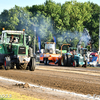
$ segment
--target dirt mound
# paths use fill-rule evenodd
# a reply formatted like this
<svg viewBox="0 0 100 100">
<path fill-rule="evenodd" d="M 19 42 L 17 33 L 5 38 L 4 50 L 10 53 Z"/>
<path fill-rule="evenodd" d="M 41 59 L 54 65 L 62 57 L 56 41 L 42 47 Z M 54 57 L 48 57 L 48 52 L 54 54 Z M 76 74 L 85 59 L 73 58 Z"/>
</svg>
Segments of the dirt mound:
<svg viewBox="0 0 100 100">
<path fill-rule="evenodd" d="M 20 84 L 16 83 L 15 86 L 17 86 L 25 88 L 30 88 L 30 85 L 27 83 L 23 84 L 23 83 Z"/>
</svg>

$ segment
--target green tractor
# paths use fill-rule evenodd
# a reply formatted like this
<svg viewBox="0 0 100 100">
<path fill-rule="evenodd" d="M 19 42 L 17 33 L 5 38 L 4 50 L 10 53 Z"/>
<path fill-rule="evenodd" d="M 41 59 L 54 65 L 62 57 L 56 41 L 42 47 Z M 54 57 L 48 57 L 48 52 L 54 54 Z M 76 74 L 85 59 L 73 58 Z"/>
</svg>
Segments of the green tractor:
<svg viewBox="0 0 100 100">
<path fill-rule="evenodd" d="M 63 59 L 64 64 L 65 66 L 69 66 L 78 67 L 78 66 L 87 67 L 87 62 L 85 54 L 86 54 L 87 50 L 86 48 L 80 50 L 80 52 L 76 52 L 77 50 L 77 48 L 75 47 L 69 47 L 69 52 L 66 53 L 64 58 Z"/>
<path fill-rule="evenodd" d="M 18 31 L 8 30 L 4 30 L 3 28 L 2 34 L 0 38 L 0 65 L 4 65 L 4 68 L 5 70 L 12 69 L 16 66 L 17 69 L 28 69 L 32 71 L 36 70 L 35 69 L 35 57 L 33 56 L 33 52 L 32 48 L 27 45 L 26 42 L 26 36 L 24 28 L 23 31 Z"/>
</svg>

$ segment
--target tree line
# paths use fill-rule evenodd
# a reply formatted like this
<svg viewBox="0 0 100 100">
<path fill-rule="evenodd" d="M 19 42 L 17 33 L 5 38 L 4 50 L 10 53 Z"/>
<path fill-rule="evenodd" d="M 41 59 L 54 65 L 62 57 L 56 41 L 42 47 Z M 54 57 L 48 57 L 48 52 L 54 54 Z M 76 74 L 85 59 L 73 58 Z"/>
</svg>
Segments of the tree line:
<svg viewBox="0 0 100 100">
<path fill-rule="evenodd" d="M 9 10 L 4 10 L 0 15 L 0 35 L 3 27 L 8 30 L 20 30 L 25 29 L 26 34 L 30 35 L 32 37 L 32 41 L 28 43 L 31 45 L 33 44 L 33 40 L 35 36 L 37 37 L 38 35 L 41 39 L 41 43 L 42 49 L 44 46 L 44 42 L 49 41 L 53 41 L 53 36 L 55 36 L 57 41 L 57 48 L 58 48 L 64 43 L 70 43 L 73 45 L 71 46 L 76 46 L 79 40 L 79 36 L 80 38 L 82 34 L 84 28 L 87 28 L 91 37 L 92 48 L 94 48 L 97 50 L 98 50 L 99 36 L 99 12 L 100 6 L 91 2 L 85 2 L 83 3 L 75 1 L 67 1 L 63 4 L 57 3 L 51 0 L 47 0 L 41 5 L 34 5 L 30 7 L 28 6 L 24 7 L 20 7 L 16 5 L 12 8 Z M 36 40 L 36 45 L 38 45 L 37 42 Z"/>
</svg>

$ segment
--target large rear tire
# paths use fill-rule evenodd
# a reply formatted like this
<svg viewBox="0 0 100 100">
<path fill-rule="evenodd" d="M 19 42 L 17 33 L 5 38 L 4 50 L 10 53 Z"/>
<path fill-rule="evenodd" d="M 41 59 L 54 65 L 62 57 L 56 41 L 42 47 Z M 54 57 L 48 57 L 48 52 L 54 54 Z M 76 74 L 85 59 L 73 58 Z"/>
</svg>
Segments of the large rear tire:
<svg viewBox="0 0 100 100">
<path fill-rule="evenodd" d="M 67 66 L 67 61 L 68 63 L 67 59 L 68 61 L 67 56 L 68 55 L 65 55 L 63 60 L 64 64 L 64 66 Z"/>
<path fill-rule="evenodd" d="M 5 70 L 9 70 L 11 68 L 11 64 L 10 57 L 5 57 L 4 62 L 4 68 Z"/>
<path fill-rule="evenodd" d="M 67 55 L 67 60 L 68 58 L 67 65 L 70 66 L 71 66 L 72 58 L 72 56 L 71 55 Z"/>
<path fill-rule="evenodd" d="M 20 69 L 19 64 L 20 63 L 16 63 L 16 68 L 19 69 Z"/>
<path fill-rule="evenodd" d="M 14 65 L 15 64 L 11 63 L 11 69 L 14 69 Z"/>
<path fill-rule="evenodd" d="M 64 66 L 64 58 L 61 58 L 61 66 Z"/>
</svg>

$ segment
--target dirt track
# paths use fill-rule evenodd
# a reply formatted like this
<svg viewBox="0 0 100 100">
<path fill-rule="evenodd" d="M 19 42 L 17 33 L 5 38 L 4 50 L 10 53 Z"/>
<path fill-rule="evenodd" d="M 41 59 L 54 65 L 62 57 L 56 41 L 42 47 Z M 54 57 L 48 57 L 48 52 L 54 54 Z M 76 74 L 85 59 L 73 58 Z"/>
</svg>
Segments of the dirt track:
<svg viewBox="0 0 100 100">
<path fill-rule="evenodd" d="M 65 90 L 78 93 L 87 94 L 91 94 L 91 95 L 95 94 L 100 95 L 100 76 L 89 75 L 83 74 L 79 73 L 81 74 L 70 72 L 71 73 L 67 72 L 59 71 L 60 72 L 56 71 L 44 70 L 40 70 L 38 69 L 43 67 L 39 66 L 38 66 L 36 70 L 33 72 L 26 70 L 0 70 L 0 76 L 7 77 L 12 79 L 16 79 L 17 80 L 31 83 L 39 85 L 53 88 L 58 89 Z M 94 71 L 94 72 L 91 73 L 98 73 Z M 46 68 L 48 67 L 43 66 Z M 86 70 L 85 71 L 86 73 Z M 90 70 L 89 71 L 90 73 Z"/>
</svg>

